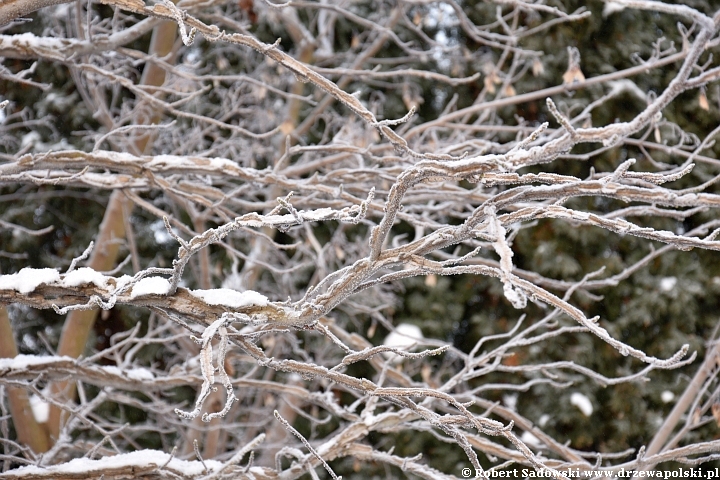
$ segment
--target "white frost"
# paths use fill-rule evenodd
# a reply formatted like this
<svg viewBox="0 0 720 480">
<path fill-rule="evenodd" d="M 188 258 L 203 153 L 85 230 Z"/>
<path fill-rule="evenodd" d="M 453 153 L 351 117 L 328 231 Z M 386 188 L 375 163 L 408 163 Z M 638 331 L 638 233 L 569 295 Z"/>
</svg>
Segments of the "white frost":
<svg viewBox="0 0 720 480">
<path fill-rule="evenodd" d="M 542 442 L 534 435 L 528 431 L 524 431 L 520 438 L 526 445 L 533 447 L 538 448 L 542 446 Z"/>
<path fill-rule="evenodd" d="M 154 380 L 154 376 L 152 372 L 145 368 L 140 367 L 136 368 L 130 369 L 124 373 L 131 379 L 140 381 L 145 380 Z"/>
<path fill-rule="evenodd" d="M 116 289 L 121 289 L 130 282 L 132 281 L 133 277 L 129 275 L 124 275 L 121 277 L 116 279 L 115 286 Z"/>
<path fill-rule="evenodd" d="M 233 170 L 238 170 L 238 164 L 228 159 L 216 157 L 209 159 L 211 168 L 215 170 L 226 170 L 228 169 Z"/>
<path fill-rule="evenodd" d="M 49 268 L 38 269 L 24 268 L 17 273 L 8 275 L 0 275 L 0 290 L 14 290 L 24 294 L 34 291 L 36 287 L 42 284 L 51 284 L 60 281 L 60 275 L 56 270 Z"/>
<path fill-rule="evenodd" d="M 225 277 L 220 287 L 241 292 L 245 290 L 244 283 L 242 275 L 238 274 L 237 272 L 233 272 Z"/>
<path fill-rule="evenodd" d="M 102 369 L 107 372 L 113 375 L 125 377 L 134 380 L 142 381 L 145 380 L 154 380 L 154 376 L 153 373 L 145 368 L 140 367 L 127 369 L 122 369 L 118 367 L 114 366 L 103 366 Z"/>
<path fill-rule="evenodd" d="M 495 208 L 492 206 L 485 207 L 484 213 L 488 216 L 488 234 L 496 239 L 493 242 L 493 246 L 500 259 L 500 266 L 502 271 L 501 280 L 503 284 L 503 291 L 506 298 L 516 309 L 524 309 L 527 303 L 527 299 L 520 289 L 516 290 L 509 278 L 513 268 L 512 258 L 514 254 L 507 242 L 506 237 L 506 230 L 502 224 L 497 218 Z"/>
<path fill-rule="evenodd" d="M 406 323 L 402 323 L 397 326 L 395 330 L 388 335 L 382 345 L 404 350 L 416 344 L 424 338 L 421 329 L 415 325 Z M 383 352 L 383 356 L 388 359 L 393 358 L 394 354 L 390 352 Z M 402 361 L 402 357 L 397 356 L 392 360 L 398 363 Z"/>
<path fill-rule="evenodd" d="M 163 168 L 174 167 L 181 165 L 185 163 L 185 159 L 181 157 L 170 155 L 161 154 L 154 156 L 152 160 L 147 163 L 147 167 L 155 169 Z"/>
<path fill-rule="evenodd" d="M 674 288 L 677 283 L 677 278 L 675 277 L 665 277 L 660 280 L 660 289 L 665 292 L 669 292 L 670 291 Z"/>
<path fill-rule="evenodd" d="M 54 11 L 53 18 L 65 18 L 68 14 L 69 7 L 68 4 L 62 4 L 56 6 Z"/>
<path fill-rule="evenodd" d="M 571 395 L 570 399 L 570 403 L 575 406 L 588 418 L 593 412 L 593 407 L 592 403 L 588 397 L 578 392 L 576 392 Z"/>
<path fill-rule="evenodd" d="M 538 425 L 541 427 L 545 427 L 545 426 L 548 422 L 550 420 L 550 416 L 546 414 L 544 414 L 539 418 Z"/>
<path fill-rule="evenodd" d="M 266 306 L 268 303 L 268 298 L 257 292 L 250 290 L 244 292 L 240 292 L 226 288 L 208 290 L 194 290 L 190 293 L 211 305 L 220 305 L 233 308 L 237 308 L 255 305 L 258 306 Z"/>
<path fill-rule="evenodd" d="M 521 309 L 525 307 L 527 300 L 525 296 L 514 289 L 509 281 L 506 281 L 503 285 L 503 291 L 506 298 L 515 308 Z"/>
<path fill-rule="evenodd" d="M 312 211 L 302 211 L 302 217 L 309 221 L 316 221 L 321 220 L 329 216 L 333 213 L 333 208 L 320 208 Z"/>
<path fill-rule="evenodd" d="M 154 294 L 160 295 L 164 295 L 168 293 L 170 288 L 170 284 L 166 278 L 154 276 L 152 277 L 145 277 L 135 284 L 132 289 L 131 298 L 135 298 L 139 296 Z"/>
<path fill-rule="evenodd" d="M 150 225 L 150 229 L 154 236 L 155 241 L 159 244 L 171 243 L 174 239 L 168 232 L 163 221 L 158 220 Z"/>
<path fill-rule="evenodd" d="M 608 95 L 613 96 L 618 95 L 624 92 L 630 93 L 634 95 L 640 99 L 646 101 L 647 97 L 646 93 L 636 85 L 633 81 L 626 79 L 622 80 L 614 81 L 608 83 L 611 88 L 611 90 Z M 609 2 L 611 3 L 606 4 L 606 10 L 609 5 L 614 2 Z"/>
<path fill-rule="evenodd" d="M 618 2 L 611 1 L 606 3 L 603 9 L 602 16 L 607 17 L 612 14 L 618 12 L 622 11 L 627 7 L 623 4 Z"/>
<path fill-rule="evenodd" d="M 39 397 L 34 394 L 30 396 L 29 401 L 32 411 L 36 421 L 42 423 L 48 421 L 49 415 L 49 403 L 43 400 Z"/>
<path fill-rule="evenodd" d="M 73 271 L 65 275 L 62 282 L 65 287 L 75 287 L 86 284 L 93 284 L 99 287 L 104 287 L 107 283 L 107 279 L 105 276 L 91 268 L 84 267 Z"/>
<path fill-rule="evenodd" d="M 58 361 L 73 361 L 72 357 L 64 356 L 34 355 L 27 355 L 21 354 L 11 358 L 0 358 L 0 371 L 7 370 L 20 370 L 28 367 L 34 365 L 51 364 Z"/>
<path fill-rule="evenodd" d="M 175 168 L 179 166 L 193 166 L 208 171 L 238 171 L 238 164 L 225 158 L 188 158 L 180 156 L 162 154 L 154 156 L 152 160 L 147 163 L 148 168 L 159 169 L 164 169 Z"/>
<path fill-rule="evenodd" d="M 66 139 L 61 139 L 61 141 L 53 144 L 42 142 L 40 134 L 34 130 L 22 136 L 21 141 L 22 148 L 31 147 L 33 152 L 45 152 L 53 150 L 73 150 L 73 146 L 68 143 Z M 0 50 L 2 47 L 2 42 L 0 42 Z"/>
<path fill-rule="evenodd" d="M 65 46 L 62 40 L 52 37 L 38 37 L 31 33 L 25 33 L 21 34 L 15 34 L 11 36 L 0 39 L 0 42 L 9 42 L 7 43 L 23 47 L 36 48 L 55 48 L 60 49 Z M 66 41 L 65 43 L 70 43 Z"/>
<path fill-rule="evenodd" d="M 395 331 L 391 332 L 384 340 L 383 345 L 395 348 L 408 348 L 424 338 L 420 329 L 420 328 L 412 324 L 402 323 L 396 327 Z"/>
<path fill-rule="evenodd" d="M 429 4 L 428 13 L 423 19 L 423 22 L 426 27 L 433 29 L 437 27 L 448 28 L 457 24 L 457 17 L 451 6 L 443 3 L 435 4 L 437 3 Z"/>
<path fill-rule="evenodd" d="M 575 218 L 579 220 L 587 220 L 590 218 L 590 214 L 586 212 L 575 212 L 573 216 Z"/>
</svg>

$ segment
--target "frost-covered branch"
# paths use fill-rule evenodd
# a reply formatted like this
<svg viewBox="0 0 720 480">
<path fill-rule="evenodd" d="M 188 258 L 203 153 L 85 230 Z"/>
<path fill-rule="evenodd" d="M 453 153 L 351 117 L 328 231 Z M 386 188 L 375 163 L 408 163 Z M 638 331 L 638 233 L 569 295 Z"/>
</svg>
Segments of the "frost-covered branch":
<svg viewBox="0 0 720 480">
<path fill-rule="evenodd" d="M 717 136 L 720 13 L 644 0 L 610 1 L 600 18 L 592 5 L 576 11 L 526 1 L 468 2 L 255 2 L 103 0 L 96 4 L 16 1 L 0 5 L 0 75 L 7 86 L 0 101 L 0 299 L 0 318 L 0 425 L 3 467 L 0 478 L 276 478 L 364 476 L 459 478 L 461 464 L 488 479 L 498 470 L 524 469 L 559 479 L 574 471 L 651 469 L 668 461 L 702 464 L 718 458 L 712 425 L 719 424 L 718 383 L 707 313 L 717 310 L 720 184 Z M 639 38 L 623 27 L 628 42 L 611 39 L 617 25 L 643 25 L 645 11 L 653 13 L 652 27 Z M 610 32 L 592 52 L 577 31 Z M 684 395 L 676 399 L 698 358 L 707 360 Z M 72 357 L 57 345 L 72 340 L 84 325 Z M 635 388 L 644 409 L 625 408 Z M 646 451 L 628 442 L 657 435 Z M 660 432 L 650 431 L 668 413 Z"/>
</svg>

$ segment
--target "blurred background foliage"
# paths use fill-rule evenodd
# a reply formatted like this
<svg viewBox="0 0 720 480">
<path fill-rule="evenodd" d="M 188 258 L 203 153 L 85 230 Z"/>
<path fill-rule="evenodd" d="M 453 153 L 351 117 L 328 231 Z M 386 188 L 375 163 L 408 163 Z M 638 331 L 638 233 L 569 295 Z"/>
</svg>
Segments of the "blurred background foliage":
<svg viewBox="0 0 720 480">
<path fill-rule="evenodd" d="M 590 317 L 596 315 L 611 335 L 651 355 L 666 359 L 687 342 L 700 360 L 678 371 L 652 371 L 648 381 L 604 387 L 573 372 L 564 375 L 573 384 L 564 390 L 541 384 L 522 391 L 487 390 L 487 399 L 516 409 L 552 436 L 583 451 L 616 452 L 647 445 L 674 404 L 664 392 L 680 395 L 704 354 L 705 344 L 718 324 L 720 308 L 720 255 L 709 251 L 673 251 L 659 257 L 617 285 L 594 292 L 601 300 L 577 292 L 571 300 Z M 543 71 L 522 77 L 512 85 L 517 95 L 561 84 L 567 65 L 567 46 L 578 47 L 586 78 L 634 66 L 633 55 L 648 59 L 659 37 L 666 36 L 663 49 L 678 41 L 677 17 L 628 9 L 603 16 L 603 2 L 564 1 L 556 2 L 566 13 L 585 7 L 593 14 L 579 22 L 561 23 L 540 34 L 522 38 L 519 46 L 538 52 Z M 64 268 L 87 247 L 96 232 L 110 193 L 48 186 L 5 186 L 0 187 L 0 213 L 5 220 L 36 229 L 53 226 L 53 232 L 35 237 L 0 229 L 0 273 L 12 273 L 24 266 Z M 501 283 L 484 277 L 459 276 L 450 278 L 415 278 L 389 287 L 399 298 L 388 313 L 388 322 L 417 324 L 426 337 L 445 339 L 466 353 L 483 337 L 506 332 L 518 323 L 519 313 L 504 300 Z M 561 221 L 546 220 L 519 231 L 513 242 L 515 266 L 553 279 L 576 281 L 604 266 L 603 276 L 616 275 L 661 244 Z M 12 155 L 41 143 L 51 148 L 93 149 L 92 135 L 100 127 L 76 90 L 74 80 L 66 65 L 40 60 L 32 76 L 35 81 L 50 84 L 48 92 L 0 79 L 1 95 L 14 103 L 12 113 L 31 123 L 32 127 L 13 128 L 9 121 L 0 140 L 0 153 Z M 436 118 L 455 95 L 459 109 L 473 103 L 483 88 L 483 80 L 454 87 L 414 77 L 396 83 L 353 79 L 344 90 L 357 92 L 386 118 L 402 117 L 407 111 L 407 94 L 421 104 L 414 125 Z M 438 15 L 438 4 L 407 4 L 408 17 L 422 21 L 429 37 L 460 45 L 469 62 L 459 54 L 391 62 L 404 54 L 389 41 L 378 56 L 368 61 L 368 67 L 404 66 L 465 77 L 483 71 L 483 65 L 496 63 L 501 52 L 473 42 L 456 26 L 428 16 Z M 589 334 L 564 335 L 506 357 L 508 366 L 554 360 L 572 361 L 612 378 L 639 370 L 639 362 L 624 356 Z M 660 132 L 671 144 L 678 140 L 672 125 L 704 138 L 719 122 L 717 85 L 708 87 L 709 111 L 698 108 L 698 91 L 685 92 L 664 111 Z M 52 312 L 14 307 L 11 315 L 21 353 L 48 354 L 56 343 L 63 319 Z M 466 465 L 467 460 L 457 446 L 441 443 L 435 435 L 408 431 L 394 436 L 371 435 L 383 451 L 393 446 L 397 455 L 423 453 L 430 465 L 447 471 L 447 465 Z M 244 73 L 263 66 L 258 54 L 201 41 L 190 49 L 180 48 L 181 59 L 193 54 L 199 72 L 224 69 L 223 73 Z M 131 215 L 142 267 L 170 265 L 177 247 L 164 236 L 157 219 L 138 208 Z M 642 151 L 625 146 L 612 148 L 585 160 L 565 158 L 523 171 L 548 171 L 586 178 L 590 170 L 611 171 L 626 158 L 637 158 L 641 167 L 650 165 Z M 282 48 L 297 57 L 299 48 L 271 15 L 258 15 L 246 0 L 244 18 L 250 32 L 269 44 L 281 37 Z M 117 308 L 96 323 L 94 342 L 88 351 L 104 347 L 110 335 L 149 320 L 147 312 Z M 549 118 L 543 100 L 503 108 L 488 118 L 490 124 L 535 126 Z M 631 118 L 645 106 L 643 100 L 626 92 L 592 111 L 592 125 L 600 126 Z M 707 211 L 683 221 L 670 218 L 633 218 L 639 225 L 680 232 L 687 231 L 716 213 Z M 351 63 L 357 35 L 368 35 L 340 17 L 335 26 L 335 48 Z M 632 77 L 642 92 L 660 92 L 674 75 L 679 64 Z M 561 109 L 575 111 L 607 93 L 606 86 L 594 86 L 556 100 Z M 347 318 L 341 310 L 337 314 L 359 331 L 375 333 L 370 340 L 380 345 L 388 330 L 372 316 Z M 476 24 L 486 24 L 499 7 L 491 3 L 469 0 L 458 3 Z M 330 463 L 338 471 L 404 476 L 390 467 L 354 464 L 349 458 Z M 64 27 L 64 23 L 38 11 L 26 30 L 45 36 Z M 602 213 L 627 205 L 601 198 L 572 199 L 573 208 Z M 677 183 L 681 187 L 697 184 L 717 174 L 717 168 L 699 162 L 692 174 Z M 343 126 L 318 122 L 302 141 L 312 145 Z M 494 373 L 477 381 L 485 383 L 523 383 L 527 376 Z M 588 418 L 569 399 L 577 391 L 591 399 L 594 410 Z M 549 312 L 532 303 L 525 312 L 524 324 L 532 324 Z M 213 252 L 218 279 L 228 272 L 230 263 L 219 250 Z M 719 426 L 711 422 L 693 435 L 720 439 Z M 680 2 L 711 15 L 717 6 L 701 0 Z M 532 27 L 549 18 L 545 13 L 529 12 L 521 21 Z M 354 6 L 356 14 L 370 19 L 377 15 L 370 2 Z M 140 411 L 113 412 L 131 423 L 145 421 Z M 5 67 L 15 72 L 32 67 L 31 61 L 5 61 Z M 245 160 L 261 168 L 273 160 L 271 152 Z M 653 160 L 678 165 L 685 160 L 654 151 Z M 319 238 L 330 238 L 338 225 L 315 226 Z M 500 133 L 484 139 L 500 143 L 514 139 L 514 134 Z M 148 432 L 145 444 L 157 449 L 162 442 L 154 432 Z M 147 350 L 145 362 L 162 362 L 162 352 Z M 580 145 L 571 154 L 582 155 L 595 150 L 598 145 Z M 149 33 L 129 47 L 147 51 Z M 287 89 L 292 80 L 286 75 L 274 86 Z M 715 145 L 703 153 L 716 159 L 720 147 Z M 315 57 L 311 63 L 322 66 L 331 60 Z M 188 286 L 196 286 L 190 269 L 186 279 Z M 312 270 L 303 271 L 298 281 L 306 281 Z M 313 108 L 302 106 L 300 120 Z M 126 264 L 121 273 L 132 273 L 132 264 Z M 431 360 L 439 365 L 453 358 Z M 128 75 L 140 76 L 142 66 Z M 413 229 L 401 224 L 397 232 Z M 304 94 L 316 94 L 307 86 Z M 718 193 L 717 185 L 707 191 Z"/>
</svg>

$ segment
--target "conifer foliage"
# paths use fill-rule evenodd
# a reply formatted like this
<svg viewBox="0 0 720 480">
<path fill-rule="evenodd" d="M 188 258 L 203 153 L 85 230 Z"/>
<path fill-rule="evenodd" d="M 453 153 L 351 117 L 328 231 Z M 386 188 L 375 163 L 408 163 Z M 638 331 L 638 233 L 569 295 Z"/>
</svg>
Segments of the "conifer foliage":
<svg viewBox="0 0 720 480">
<path fill-rule="evenodd" d="M 706 467 L 719 461 L 720 400 L 718 326 L 720 283 L 720 150 L 715 143 L 720 115 L 720 12 L 705 1 L 672 4 L 649 0 L 592 2 L 360 0 L 332 1 L 214 0 L 10 0 L 0 4 L 0 479 L 140 478 L 249 479 L 356 477 L 488 478 L 500 469 L 526 476 L 570 477 L 570 472 L 621 472 Z"/>
</svg>

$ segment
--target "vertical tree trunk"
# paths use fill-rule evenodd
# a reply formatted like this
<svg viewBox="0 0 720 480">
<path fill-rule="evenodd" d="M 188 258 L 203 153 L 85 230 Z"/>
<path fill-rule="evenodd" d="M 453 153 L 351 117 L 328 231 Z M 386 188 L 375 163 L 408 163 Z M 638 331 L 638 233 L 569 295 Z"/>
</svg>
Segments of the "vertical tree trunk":
<svg viewBox="0 0 720 480">
<path fill-rule="evenodd" d="M 91 258 L 88 266 L 97 271 L 111 270 L 116 265 L 121 239 L 125 238 L 124 211 L 130 212 L 133 206 L 132 202 L 119 190 L 114 190 L 110 197 Z M 97 309 L 81 311 L 72 311 L 64 323 L 57 354 L 78 358 L 84 351 L 98 313 Z M 177 25 L 167 20 L 153 30 L 149 54 L 159 57 L 164 57 L 171 53 L 176 37 Z M 165 82 L 165 70 L 149 61 L 143 71 L 141 84 L 160 86 Z M 66 419 L 62 410 L 55 405 L 51 405 L 48 426 L 51 441 L 56 441 Z M 75 385 L 70 382 L 59 382 L 52 385 L 52 395 L 62 401 L 73 397 L 75 393 Z M 134 144 L 134 153 L 139 155 L 145 152 L 153 137 L 149 133 L 139 137 Z M 138 119 L 138 123 L 156 123 L 159 119 L 159 115 L 155 114 L 149 117 Z"/>
<path fill-rule="evenodd" d="M 27 392 L 24 388 L 7 387 L 10 413 L 12 417 L 19 443 L 27 445 L 36 453 L 46 452 L 49 448 L 49 441 L 47 433 L 39 422 L 35 418 L 31 408 Z M 4 306 L 0 305 L 0 358 L 13 358 L 19 354 L 14 339 L 7 310 Z"/>
<path fill-rule="evenodd" d="M 95 248 L 91 256 L 88 266 L 98 271 L 104 271 L 111 270 L 116 264 L 121 241 L 125 236 L 125 231 L 123 219 L 123 204 L 130 202 L 120 190 L 115 190 L 111 195 L 100 229 Z M 63 326 L 57 354 L 77 358 L 81 356 L 86 348 L 89 336 L 98 313 L 97 309 L 90 310 L 78 310 L 70 312 Z M 56 441 L 67 417 L 61 409 L 53 404 L 50 408 L 48 425 L 51 441 Z M 75 384 L 70 381 L 54 383 L 51 388 L 52 396 L 64 403 L 75 395 Z"/>
</svg>

